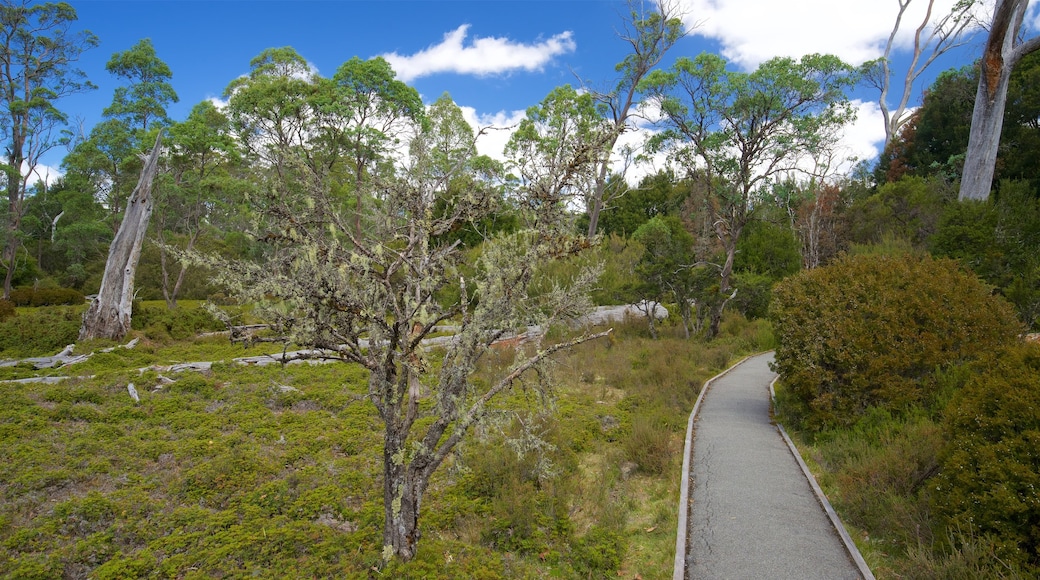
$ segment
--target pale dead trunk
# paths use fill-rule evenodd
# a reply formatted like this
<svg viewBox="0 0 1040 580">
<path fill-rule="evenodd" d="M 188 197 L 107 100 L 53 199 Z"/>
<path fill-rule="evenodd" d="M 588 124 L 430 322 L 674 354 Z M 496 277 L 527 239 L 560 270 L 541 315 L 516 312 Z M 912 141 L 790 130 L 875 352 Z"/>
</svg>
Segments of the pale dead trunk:
<svg viewBox="0 0 1040 580">
<path fill-rule="evenodd" d="M 161 132 L 153 149 L 146 161 L 136 188 L 128 201 L 123 220 L 116 235 L 111 244 L 99 293 L 85 313 L 79 336 L 80 340 L 103 338 L 121 340 L 130 329 L 135 274 L 145 234 L 147 230 L 153 206 L 151 191 L 154 178 L 158 170 L 158 162 L 161 150 Z"/>
</svg>

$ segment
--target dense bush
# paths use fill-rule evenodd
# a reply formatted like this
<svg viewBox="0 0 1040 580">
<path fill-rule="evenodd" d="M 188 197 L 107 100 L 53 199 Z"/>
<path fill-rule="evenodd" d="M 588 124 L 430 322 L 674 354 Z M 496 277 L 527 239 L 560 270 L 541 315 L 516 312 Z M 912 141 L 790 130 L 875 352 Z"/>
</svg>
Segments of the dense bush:
<svg viewBox="0 0 1040 580">
<path fill-rule="evenodd" d="M 0 299 L 0 321 L 1 321 L 16 314 L 15 306 L 10 300 Z"/>
<path fill-rule="evenodd" d="M 810 429 L 852 424 L 873 406 L 897 412 L 914 405 L 930 406 L 937 389 L 936 370 L 968 361 L 1011 340 L 1021 329 L 1012 307 L 973 275 L 961 270 L 955 261 L 905 256 L 891 257 L 862 256 L 841 258 L 829 266 L 801 273 L 776 285 L 770 315 L 778 341 L 775 365 L 792 397 L 787 413 Z"/>
<path fill-rule="evenodd" d="M 988 538 L 995 547 L 997 557 L 1008 563 L 1032 566 L 1035 572 L 1040 571 L 1040 457 L 1037 452 L 1040 447 L 1040 346 L 1029 344 L 1010 346 L 978 365 L 948 407 L 944 424 L 946 446 L 940 457 L 941 468 L 932 497 L 938 510 L 950 527 L 971 525 L 973 534 Z"/>
<path fill-rule="evenodd" d="M 1040 203 L 1032 187 L 1027 182 L 1004 182 L 995 201 L 954 203 L 946 207 L 937 232 L 930 240 L 931 252 L 935 255 L 956 259 L 988 283 L 996 287 L 1018 310 L 1021 320 L 1035 329 L 1040 327 Z"/>
<path fill-rule="evenodd" d="M 131 321 L 132 328 L 136 330 L 143 330 L 145 335 L 151 340 L 167 340 L 171 339 L 180 340 L 194 336 L 202 332 L 224 330 L 225 326 L 207 311 L 201 308 L 188 308 L 180 307 L 173 309 L 169 309 L 164 306 L 153 306 L 134 303 Z"/>
<path fill-rule="evenodd" d="M 0 322 L 0 352 L 4 358 L 17 358 L 31 356 L 52 355 L 67 345 L 76 342 L 81 324 L 82 307 L 51 307 L 7 318 Z"/>
<path fill-rule="evenodd" d="M 84 295 L 76 290 L 65 288 L 35 288 L 19 288 L 11 291 L 10 300 L 17 306 L 30 306 L 34 307 L 64 305 L 73 305 L 82 304 L 85 300 Z"/>
</svg>

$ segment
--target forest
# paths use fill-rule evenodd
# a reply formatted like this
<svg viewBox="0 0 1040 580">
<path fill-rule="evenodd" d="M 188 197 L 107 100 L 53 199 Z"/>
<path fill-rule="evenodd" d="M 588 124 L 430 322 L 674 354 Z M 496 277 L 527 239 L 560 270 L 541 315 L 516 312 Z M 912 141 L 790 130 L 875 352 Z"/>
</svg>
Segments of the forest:
<svg viewBox="0 0 1040 580">
<path fill-rule="evenodd" d="M 685 419 L 704 381 L 747 354 L 775 349 L 779 382 L 776 409 L 878 578 L 1029 578 L 1040 572 L 1040 346 L 1040 81 L 1040 52 L 1018 32 L 1028 1 L 999 0 L 984 54 L 1012 46 L 998 71 L 988 59 L 938 74 L 917 105 L 888 125 L 884 153 L 842 174 L 837 169 L 840 134 L 855 116 L 849 93 L 863 84 L 887 85 L 892 74 L 884 60 L 854 67 L 829 54 L 773 58 L 744 73 L 716 54 L 671 55 L 687 31 L 669 2 L 627 14 L 624 58 L 607 90 L 562 84 L 528 109 L 498 159 L 477 153 L 485 128 L 470 126 L 449 93 L 427 103 L 381 58 L 352 58 L 322 77 L 291 46 L 265 49 L 224 90 L 222 105 L 203 100 L 181 121 L 166 112 L 178 100 L 170 68 L 147 39 L 111 56 L 105 69 L 121 82 L 99 122 L 85 134 L 70 133 L 61 100 L 91 87 L 76 58 L 99 43 L 68 4 L 32 4 L 0 1 L 0 121 L 6 181 L 0 314 L 0 575 L 14 578 L 242 577 L 670 577 Z M 629 161 L 657 154 L 669 164 L 635 183 L 617 170 L 618 143 L 654 102 L 654 131 Z M 1001 94 L 991 167 L 986 168 L 978 120 L 986 92 Z M 54 148 L 66 147 L 59 179 L 34 182 L 32 168 Z M 635 304 L 634 314 L 605 325 L 582 322 L 595 307 Z"/>
</svg>

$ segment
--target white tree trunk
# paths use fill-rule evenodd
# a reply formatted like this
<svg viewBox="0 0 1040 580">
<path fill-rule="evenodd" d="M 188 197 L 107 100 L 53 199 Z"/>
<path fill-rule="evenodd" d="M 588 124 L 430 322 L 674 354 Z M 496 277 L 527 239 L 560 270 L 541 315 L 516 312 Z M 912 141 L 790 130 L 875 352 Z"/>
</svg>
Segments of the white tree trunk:
<svg viewBox="0 0 1040 580">
<path fill-rule="evenodd" d="M 120 340 L 130 331 L 135 274 L 145 234 L 147 230 L 153 207 L 151 191 L 161 151 L 161 132 L 151 153 L 147 158 L 136 188 L 128 201 L 123 220 L 117 233 L 111 244 L 99 293 L 85 313 L 79 336 L 80 340 L 99 338 Z"/>
<path fill-rule="evenodd" d="M 1021 58 L 1040 47 L 1040 38 L 1034 38 L 1024 43 L 1016 45 L 1018 33 L 1030 0 L 998 0 L 994 10 L 993 18 L 981 63 L 980 78 L 977 91 L 959 196 L 960 200 L 987 200 L 991 190 L 1011 72 Z"/>
</svg>

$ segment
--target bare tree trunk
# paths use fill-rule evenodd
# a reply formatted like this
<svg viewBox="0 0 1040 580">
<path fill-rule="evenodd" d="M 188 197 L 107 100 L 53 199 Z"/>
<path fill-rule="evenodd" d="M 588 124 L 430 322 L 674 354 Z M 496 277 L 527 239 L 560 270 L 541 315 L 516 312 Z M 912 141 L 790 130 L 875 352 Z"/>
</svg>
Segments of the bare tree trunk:
<svg viewBox="0 0 1040 580">
<path fill-rule="evenodd" d="M 980 78 L 974 108 L 959 197 L 960 200 L 987 200 L 990 194 L 1001 133 L 1009 83 L 1012 70 L 1022 57 L 1040 48 L 1040 38 L 1034 38 L 1024 43 L 1015 45 L 1029 0 L 998 0 L 994 10 L 993 18 L 981 63 Z"/>
<path fill-rule="evenodd" d="M 130 329 L 135 274 L 144 238 L 152 212 L 153 200 L 151 194 L 152 184 L 158 169 L 158 162 L 161 151 L 161 132 L 153 149 L 146 161 L 137 186 L 128 202 L 122 223 L 111 245 L 99 293 L 85 313 L 80 331 L 79 339 L 84 340 L 96 338 L 122 339 Z"/>
</svg>

